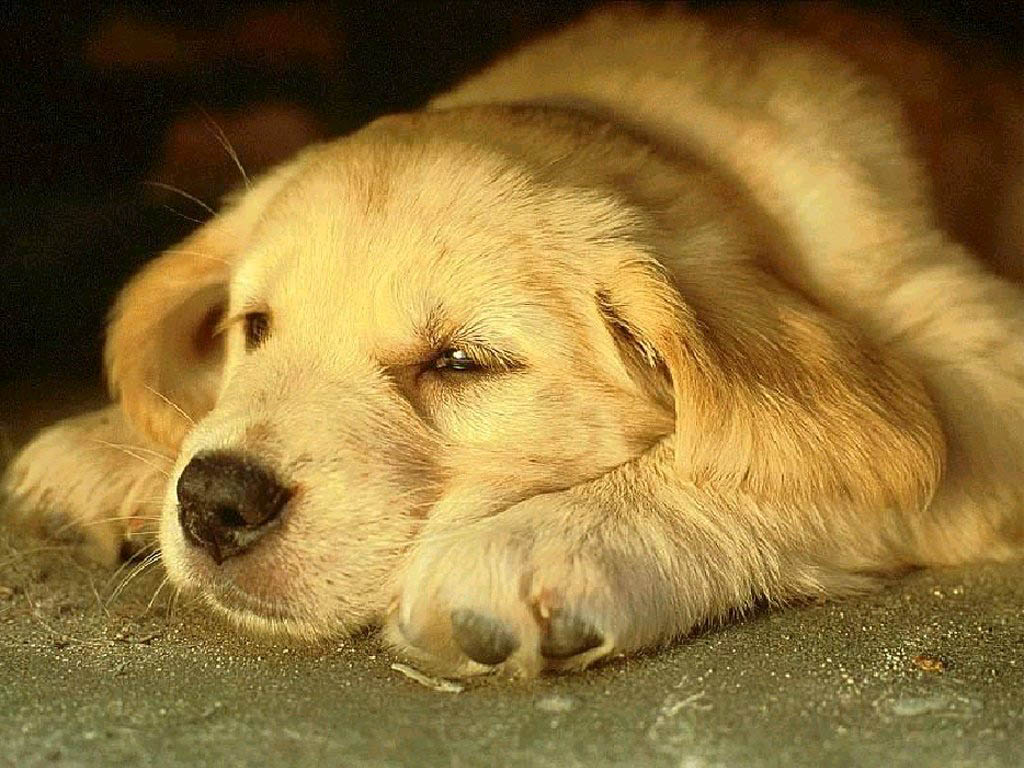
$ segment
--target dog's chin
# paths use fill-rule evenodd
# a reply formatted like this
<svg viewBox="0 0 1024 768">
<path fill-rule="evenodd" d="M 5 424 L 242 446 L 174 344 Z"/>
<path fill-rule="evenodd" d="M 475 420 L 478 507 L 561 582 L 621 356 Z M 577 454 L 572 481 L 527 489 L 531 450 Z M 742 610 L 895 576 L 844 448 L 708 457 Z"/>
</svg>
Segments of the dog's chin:
<svg viewBox="0 0 1024 768">
<path fill-rule="evenodd" d="M 202 596 L 205 602 L 219 615 L 225 618 L 233 625 L 248 634 L 273 639 L 280 639 L 311 644 L 319 644 L 330 638 L 348 634 L 344 627 L 330 626 L 304 618 L 297 607 L 283 603 L 267 601 L 247 594 L 236 588 L 203 589 Z"/>
</svg>

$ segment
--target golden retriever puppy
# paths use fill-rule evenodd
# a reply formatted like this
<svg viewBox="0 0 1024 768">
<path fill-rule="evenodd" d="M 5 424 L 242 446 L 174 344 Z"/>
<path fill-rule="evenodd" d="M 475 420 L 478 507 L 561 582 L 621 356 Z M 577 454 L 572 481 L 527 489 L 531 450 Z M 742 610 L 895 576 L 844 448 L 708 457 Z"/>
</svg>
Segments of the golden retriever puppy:
<svg viewBox="0 0 1024 768">
<path fill-rule="evenodd" d="M 868 75 L 799 25 L 617 6 L 526 46 L 417 113 L 384 117 L 348 137 L 309 148 L 238 195 L 216 218 L 151 264 L 125 288 L 111 316 L 106 357 L 115 404 L 44 431 L 12 464 L 6 487 L 40 520 L 50 509 L 79 524 L 97 556 L 114 561 L 125 533 L 149 516 L 148 500 L 163 495 L 158 541 L 171 579 L 245 627 L 315 639 L 380 624 L 392 646 L 429 667 L 451 675 L 581 668 L 607 655 L 657 645 L 753 605 L 849 593 L 904 567 L 1014 557 L 1024 546 L 1024 296 L 1016 284 L 988 269 L 945 223 L 957 201 L 936 202 L 925 165 L 915 159 L 923 132 L 908 130 L 884 80 Z M 1013 165 L 984 195 L 987 212 L 1021 218 Z"/>
</svg>

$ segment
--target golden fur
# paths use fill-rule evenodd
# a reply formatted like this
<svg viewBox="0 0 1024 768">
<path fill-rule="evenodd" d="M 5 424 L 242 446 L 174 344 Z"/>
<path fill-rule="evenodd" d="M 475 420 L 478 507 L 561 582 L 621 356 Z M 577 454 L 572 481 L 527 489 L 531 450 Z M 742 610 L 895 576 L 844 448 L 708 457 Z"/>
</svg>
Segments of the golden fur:
<svg viewBox="0 0 1024 768">
<path fill-rule="evenodd" d="M 918 163 L 953 126 L 906 127 L 893 89 L 823 43 L 837 27 L 873 24 L 833 8 L 764 21 L 617 6 L 522 48 L 417 113 L 385 117 L 346 138 L 309 148 L 238 195 L 217 218 L 155 261 L 125 288 L 111 317 L 106 357 L 115 404 L 46 430 L 13 464 L 6 485 L 31 508 L 56 508 L 75 521 L 111 520 L 82 528 L 98 557 L 114 560 L 128 513 L 144 518 L 146 500 L 166 487 L 159 540 L 170 577 L 245 626 L 318 638 L 381 623 L 392 646 L 447 674 L 580 668 L 605 655 L 658 644 L 753 604 L 851 592 L 906 566 L 1015 557 L 1024 545 L 1024 296 L 1010 276 L 1022 253 L 1019 164 L 964 199 L 996 224 L 972 241 L 940 162 Z M 175 480 L 196 452 L 215 448 L 255 455 L 297 489 L 278 529 L 243 555 L 220 563 L 186 542 L 178 523 Z M 452 374 L 430 366 L 439 349 L 472 348 L 487 370 Z M 240 317 L 268 311 L 271 329 L 263 347 L 246 351 Z"/>
</svg>

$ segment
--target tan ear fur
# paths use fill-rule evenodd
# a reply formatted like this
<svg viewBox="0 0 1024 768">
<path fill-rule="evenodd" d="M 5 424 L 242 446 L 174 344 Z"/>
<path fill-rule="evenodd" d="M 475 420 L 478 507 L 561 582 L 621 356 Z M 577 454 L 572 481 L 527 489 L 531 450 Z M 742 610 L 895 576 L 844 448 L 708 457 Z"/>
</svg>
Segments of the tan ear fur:
<svg viewBox="0 0 1024 768">
<path fill-rule="evenodd" d="M 650 361 L 664 365 L 672 381 L 676 409 L 675 458 L 678 472 L 695 483 L 734 487 L 758 496 L 799 503 L 850 502 L 859 509 L 920 508 L 928 503 L 941 475 L 945 454 L 943 435 L 929 396 L 907 367 L 872 348 L 864 338 L 815 308 L 767 274 L 760 275 L 742 307 L 729 308 L 727 297 L 707 313 L 689 303 L 654 260 L 634 259 L 621 265 L 601 298 Z"/>
<path fill-rule="evenodd" d="M 226 305 L 228 285 L 235 264 L 267 203 L 293 174 L 297 160 L 266 175 L 210 221 L 177 246 L 164 252 L 132 279 L 122 291 L 110 315 L 105 351 L 107 376 L 113 398 L 119 398 L 126 418 L 139 432 L 159 444 L 175 450 L 194 423 L 213 407 L 217 395 L 224 347 L 216 326 Z"/>
</svg>

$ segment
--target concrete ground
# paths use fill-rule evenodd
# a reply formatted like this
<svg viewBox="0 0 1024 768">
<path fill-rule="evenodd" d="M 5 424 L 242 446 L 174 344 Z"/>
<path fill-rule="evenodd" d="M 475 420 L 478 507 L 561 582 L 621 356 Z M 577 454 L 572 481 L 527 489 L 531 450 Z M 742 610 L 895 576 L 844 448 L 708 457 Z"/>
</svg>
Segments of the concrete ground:
<svg viewBox="0 0 1024 768">
<path fill-rule="evenodd" d="M 1024 565 L 989 566 L 916 572 L 878 593 L 850 600 L 769 611 L 691 638 L 661 653 L 614 661 L 582 674 L 520 683 L 485 679 L 438 691 L 407 676 L 370 636 L 345 640 L 317 650 L 265 645 L 236 635 L 187 601 L 172 602 L 156 570 L 132 578 L 77 563 L 64 549 L 0 530 L 0 766 L 198 765 L 551 766 L 651 765 L 656 766 L 1024 766 Z M 91 391 L 44 383 L 0 392 L 0 440 L 16 446 L 36 424 L 93 398 Z M 57 401 L 46 400 L 50 392 L 74 393 Z"/>
</svg>

